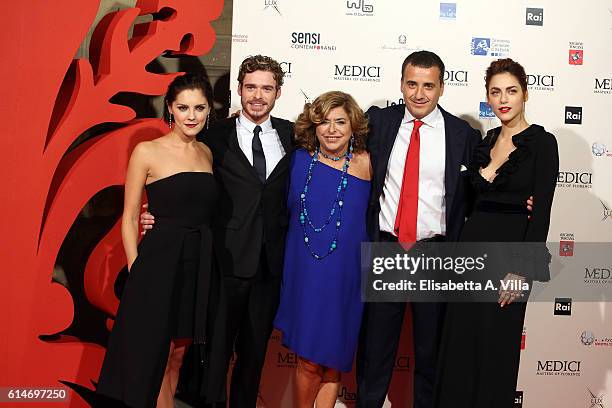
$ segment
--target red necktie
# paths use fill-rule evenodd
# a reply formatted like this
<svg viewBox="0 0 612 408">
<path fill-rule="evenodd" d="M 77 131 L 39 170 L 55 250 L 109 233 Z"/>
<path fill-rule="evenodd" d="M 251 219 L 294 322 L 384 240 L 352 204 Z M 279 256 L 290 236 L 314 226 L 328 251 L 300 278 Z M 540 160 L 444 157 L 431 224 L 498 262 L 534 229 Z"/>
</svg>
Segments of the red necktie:
<svg viewBox="0 0 612 408">
<path fill-rule="evenodd" d="M 419 129 L 423 123 L 422 121 L 415 119 L 413 129 L 411 134 L 409 148 L 406 157 L 401 190 L 394 230 L 398 237 L 398 242 L 416 242 L 418 202 L 419 169 L 420 134 Z"/>
</svg>

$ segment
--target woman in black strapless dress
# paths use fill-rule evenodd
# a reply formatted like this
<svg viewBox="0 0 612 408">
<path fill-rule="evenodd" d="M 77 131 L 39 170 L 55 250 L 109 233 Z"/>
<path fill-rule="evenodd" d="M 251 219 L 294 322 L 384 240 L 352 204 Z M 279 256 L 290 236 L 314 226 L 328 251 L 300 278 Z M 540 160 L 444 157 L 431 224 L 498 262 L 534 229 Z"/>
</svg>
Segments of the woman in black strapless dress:
<svg viewBox="0 0 612 408">
<path fill-rule="evenodd" d="M 542 244 L 530 244 L 535 259 L 541 260 L 531 264 L 532 268 L 519 270 L 496 270 L 490 272 L 499 279 L 530 281 L 549 281 L 548 263 L 550 256 L 543 244 L 547 239 L 551 209 L 558 172 L 559 162 L 556 138 L 541 126 L 527 124 L 523 108 L 527 98 L 527 82 L 524 67 L 508 58 L 492 62 L 486 73 L 487 100 L 502 123 L 501 127 L 491 130 L 476 149 L 467 173 L 476 191 L 475 208 L 464 226 L 460 240 L 466 242 L 538 242 Z M 498 302 L 449 303 L 441 346 L 436 402 L 436 408 L 513 408 L 519 366 L 521 340 L 528 293 L 518 303 L 520 292 L 510 290 L 501 292 Z M 530 219 L 524 203 L 533 195 L 533 210 Z"/>
<path fill-rule="evenodd" d="M 208 148 L 196 140 L 196 136 L 210 121 L 212 91 L 209 82 L 201 76 L 187 74 L 178 77 L 170 84 L 166 95 L 167 117 L 171 131 L 163 137 L 137 145 L 131 156 L 126 178 L 122 234 L 130 273 L 124 289 L 100 375 L 97 391 L 130 407 L 173 407 L 178 375 L 186 348 L 193 343 L 204 343 L 206 336 L 206 320 L 211 274 L 212 238 L 210 228 L 210 220 L 217 195 L 217 189 L 212 172 L 212 155 Z M 150 210 L 156 217 L 156 227 L 137 244 L 139 232 L 138 219 L 143 188 L 146 192 Z"/>
</svg>

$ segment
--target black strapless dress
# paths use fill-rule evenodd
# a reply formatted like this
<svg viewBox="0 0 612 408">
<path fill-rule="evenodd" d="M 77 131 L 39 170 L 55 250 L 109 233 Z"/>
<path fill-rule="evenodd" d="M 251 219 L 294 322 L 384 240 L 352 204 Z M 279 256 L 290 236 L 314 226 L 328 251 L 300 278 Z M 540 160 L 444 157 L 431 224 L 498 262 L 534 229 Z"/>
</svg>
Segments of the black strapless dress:
<svg viewBox="0 0 612 408">
<path fill-rule="evenodd" d="M 168 357 L 170 339 L 191 338 L 195 344 L 204 343 L 206 336 L 206 321 L 211 279 L 212 237 L 210 227 L 210 221 L 218 193 L 215 179 L 211 173 L 199 172 L 181 172 L 146 185 L 150 212 L 155 216 L 155 227 L 144 236 L 138 247 L 138 253 L 125 286 L 101 371 L 97 392 L 122 402 L 131 407 L 155 407 Z"/>
</svg>

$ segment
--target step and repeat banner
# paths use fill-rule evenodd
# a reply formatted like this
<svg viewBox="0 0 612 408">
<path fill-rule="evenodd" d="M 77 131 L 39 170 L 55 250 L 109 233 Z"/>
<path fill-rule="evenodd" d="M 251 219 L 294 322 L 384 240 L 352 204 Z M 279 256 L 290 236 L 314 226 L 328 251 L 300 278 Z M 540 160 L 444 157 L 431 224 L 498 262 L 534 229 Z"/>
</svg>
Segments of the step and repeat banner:
<svg viewBox="0 0 612 408">
<path fill-rule="evenodd" d="M 446 64 L 445 89 L 439 104 L 483 132 L 500 125 L 485 101 L 484 71 L 493 59 L 510 57 L 521 63 L 528 73 L 529 97 L 526 107 L 528 122 L 542 125 L 558 139 L 560 158 L 560 169 L 548 241 L 557 242 L 552 274 L 562 273 L 584 286 L 600 293 L 598 298 L 573 300 L 570 293 L 555 293 L 549 302 L 530 303 L 524 328 L 520 372 L 515 406 L 530 408 L 553 407 L 612 407 L 612 255 L 602 260 L 579 256 L 581 243 L 612 242 L 612 118 L 612 58 L 608 50 L 612 40 L 612 0 L 592 0 L 587 2 L 470 0 L 454 2 L 381 0 L 313 0 L 306 2 L 283 0 L 234 0 L 231 83 L 234 110 L 240 105 L 236 92 L 238 67 L 245 57 L 256 54 L 266 54 L 280 61 L 287 75 L 281 96 L 276 105 L 273 115 L 295 120 L 305 103 L 330 90 L 341 90 L 352 94 L 364 110 L 373 105 L 382 107 L 403 103 L 400 87 L 401 63 L 413 51 L 424 49 L 436 52 Z M 281 346 L 279 333 L 275 333 L 271 341 L 259 402 L 266 407 L 289 406 L 291 399 L 291 369 L 295 367 L 296 356 Z M 409 331 L 405 330 L 396 365 L 393 383 L 386 406 L 405 407 L 410 403 L 413 363 Z M 355 403 L 354 373 L 344 377 L 338 404 L 349 406 Z"/>
</svg>

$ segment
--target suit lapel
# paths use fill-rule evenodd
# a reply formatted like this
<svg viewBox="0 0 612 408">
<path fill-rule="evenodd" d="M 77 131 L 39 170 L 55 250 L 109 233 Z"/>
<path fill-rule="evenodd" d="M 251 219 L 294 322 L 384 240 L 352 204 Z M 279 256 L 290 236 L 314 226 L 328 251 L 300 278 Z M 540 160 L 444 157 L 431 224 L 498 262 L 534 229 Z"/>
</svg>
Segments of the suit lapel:
<svg viewBox="0 0 612 408">
<path fill-rule="evenodd" d="M 449 219 L 456 191 L 457 183 L 460 172 L 466 141 L 464 135 L 459 134 L 453 124 L 453 118 L 447 112 L 440 108 L 444 118 L 445 134 L 445 148 L 446 152 L 445 169 L 445 194 L 446 222 L 449 226 Z"/>
<path fill-rule="evenodd" d="M 384 181 L 388 166 L 388 164 L 393 146 L 398 134 L 404 114 L 404 110 L 398 110 L 400 109 L 391 111 L 393 115 L 387 123 L 387 129 L 383 132 L 384 142 L 382 143 L 380 155 L 381 159 L 379 163 L 377 171 L 379 179 L 381 182 L 381 188 Z"/>
<path fill-rule="evenodd" d="M 284 167 L 284 162 L 288 160 L 292 152 L 293 148 L 291 129 L 286 126 L 280 121 L 273 117 L 271 117 L 272 126 L 276 131 L 278 135 L 284 150 L 285 154 L 277 164 L 265 182 L 268 183 L 280 174 L 285 166 Z"/>
<path fill-rule="evenodd" d="M 250 173 L 259 181 L 259 178 L 255 169 L 251 164 L 240 147 L 238 140 L 237 129 L 238 124 L 236 119 L 231 127 L 228 142 L 228 146 L 233 153 L 235 154 L 238 160 L 247 170 Z"/>
<path fill-rule="evenodd" d="M 271 117 L 272 127 L 276 130 L 278 134 L 286 155 L 290 153 L 293 149 L 292 137 L 290 129 L 286 126 L 284 126 L 282 122 L 278 121 L 276 117 Z"/>
</svg>

